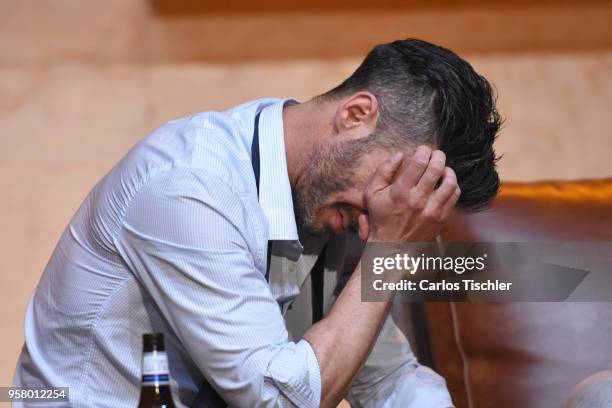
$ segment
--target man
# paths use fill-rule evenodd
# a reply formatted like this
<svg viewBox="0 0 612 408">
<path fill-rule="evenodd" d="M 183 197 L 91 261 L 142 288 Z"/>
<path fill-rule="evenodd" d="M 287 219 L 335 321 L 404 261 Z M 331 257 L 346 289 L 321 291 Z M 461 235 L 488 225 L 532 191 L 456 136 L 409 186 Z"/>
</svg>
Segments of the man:
<svg viewBox="0 0 612 408">
<path fill-rule="evenodd" d="M 327 314 L 305 331 L 302 339 L 290 340 L 283 318 L 317 254 L 300 264 L 300 233 L 305 245 L 326 230 L 338 235 L 355 229 L 363 240 L 383 242 L 420 242 L 433 240 L 455 206 L 478 210 L 494 196 L 499 184 L 492 145 L 500 123 L 489 84 L 464 61 L 450 51 L 422 41 L 409 40 L 376 46 L 353 74 L 338 87 L 303 104 L 293 100 L 265 99 L 253 101 L 223 112 L 208 112 L 169 122 L 136 145 L 92 190 L 64 233 L 29 304 L 26 317 L 26 340 L 15 375 L 16 386 L 69 386 L 72 407 L 135 406 L 140 390 L 141 333 L 159 331 L 165 333 L 176 400 L 188 405 L 214 388 L 230 407 L 333 407 L 348 393 L 357 405 L 369 403 L 362 390 L 373 389 L 380 393 L 372 405 L 434 407 L 452 405 L 443 380 L 417 364 L 405 344 L 395 350 L 397 333 L 387 319 L 390 302 L 361 302 L 359 263 Z M 355 386 L 362 388 L 350 390 L 384 325 L 383 334 L 373 352 L 377 364 L 366 366 Z M 314 244 L 312 254 L 322 248 Z"/>
</svg>

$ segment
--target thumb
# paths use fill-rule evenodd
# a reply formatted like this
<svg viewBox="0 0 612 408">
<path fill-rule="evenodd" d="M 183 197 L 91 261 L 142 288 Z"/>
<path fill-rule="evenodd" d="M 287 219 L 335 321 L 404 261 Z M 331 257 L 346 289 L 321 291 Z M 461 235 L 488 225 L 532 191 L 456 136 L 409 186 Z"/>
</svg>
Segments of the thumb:
<svg viewBox="0 0 612 408">
<path fill-rule="evenodd" d="M 397 152 L 388 159 L 381 164 L 376 170 L 369 183 L 368 187 L 371 192 L 377 192 L 389 186 L 392 182 L 395 174 L 401 163 L 404 156 L 402 152 Z"/>
<path fill-rule="evenodd" d="M 360 239 L 364 241 L 368 240 L 369 234 L 369 220 L 368 215 L 364 214 L 360 214 L 358 218 L 359 234 Z"/>
</svg>

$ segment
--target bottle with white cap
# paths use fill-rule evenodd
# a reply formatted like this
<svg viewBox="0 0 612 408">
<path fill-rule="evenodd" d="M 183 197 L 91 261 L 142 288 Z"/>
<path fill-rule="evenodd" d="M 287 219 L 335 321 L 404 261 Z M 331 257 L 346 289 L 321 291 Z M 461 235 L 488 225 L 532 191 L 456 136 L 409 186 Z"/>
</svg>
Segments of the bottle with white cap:
<svg viewBox="0 0 612 408">
<path fill-rule="evenodd" d="M 162 333 L 149 333 L 143 335 L 142 381 L 141 393 L 138 408 L 175 408 L 171 393 L 169 382 L 170 380 L 168 361 L 164 344 L 164 338 Z"/>
</svg>

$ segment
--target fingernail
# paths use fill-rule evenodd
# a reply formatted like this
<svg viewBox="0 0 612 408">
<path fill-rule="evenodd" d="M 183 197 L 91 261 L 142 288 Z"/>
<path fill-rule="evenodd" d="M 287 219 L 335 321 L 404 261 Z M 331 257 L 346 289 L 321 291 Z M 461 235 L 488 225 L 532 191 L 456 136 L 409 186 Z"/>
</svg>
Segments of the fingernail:
<svg viewBox="0 0 612 408">
<path fill-rule="evenodd" d="M 391 161 L 394 163 L 398 161 L 403 157 L 403 153 L 401 152 L 397 152 L 391 157 Z"/>
</svg>

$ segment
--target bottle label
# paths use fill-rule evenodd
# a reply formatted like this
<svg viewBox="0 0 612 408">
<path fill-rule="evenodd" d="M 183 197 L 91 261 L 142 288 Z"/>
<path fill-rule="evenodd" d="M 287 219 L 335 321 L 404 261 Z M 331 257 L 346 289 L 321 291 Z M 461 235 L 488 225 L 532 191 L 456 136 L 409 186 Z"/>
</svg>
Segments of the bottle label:
<svg viewBox="0 0 612 408">
<path fill-rule="evenodd" d="M 142 376 L 142 386 L 155 385 L 167 385 L 169 382 L 169 375 L 168 362 L 166 352 L 152 351 L 154 352 L 147 352 L 143 353 Z"/>
</svg>

